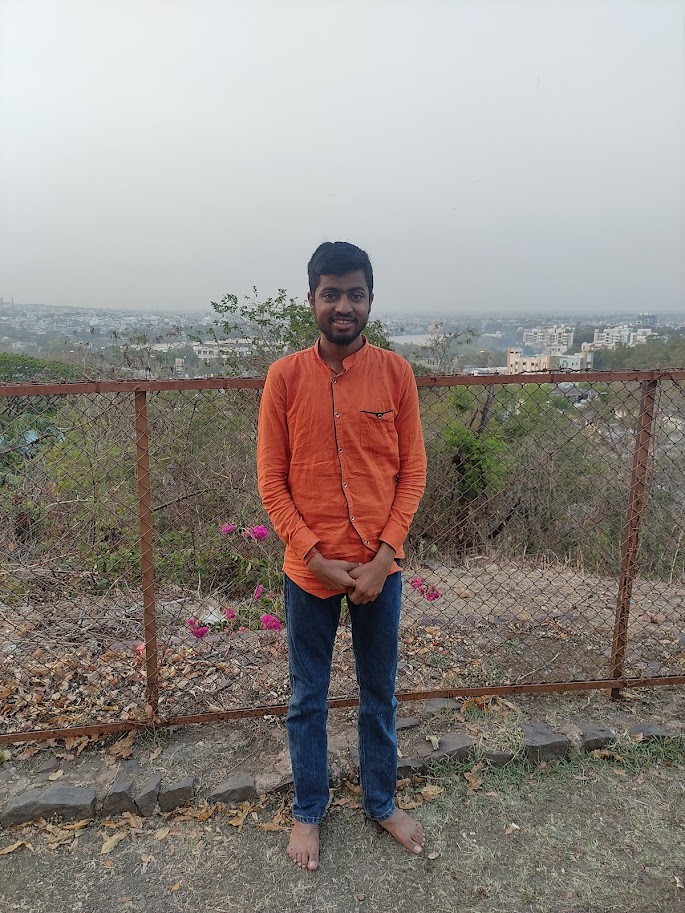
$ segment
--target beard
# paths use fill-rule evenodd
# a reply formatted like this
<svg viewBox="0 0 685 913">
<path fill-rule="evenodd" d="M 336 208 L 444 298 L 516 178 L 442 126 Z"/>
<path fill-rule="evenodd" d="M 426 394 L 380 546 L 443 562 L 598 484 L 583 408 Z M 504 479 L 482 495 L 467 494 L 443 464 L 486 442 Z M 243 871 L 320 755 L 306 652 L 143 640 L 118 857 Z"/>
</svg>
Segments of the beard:
<svg viewBox="0 0 685 913">
<path fill-rule="evenodd" d="M 318 324 L 320 330 L 328 342 L 334 345 L 346 346 L 356 341 L 363 331 L 366 325 L 367 320 L 356 319 L 344 328 L 335 327 L 328 321 Z"/>
</svg>

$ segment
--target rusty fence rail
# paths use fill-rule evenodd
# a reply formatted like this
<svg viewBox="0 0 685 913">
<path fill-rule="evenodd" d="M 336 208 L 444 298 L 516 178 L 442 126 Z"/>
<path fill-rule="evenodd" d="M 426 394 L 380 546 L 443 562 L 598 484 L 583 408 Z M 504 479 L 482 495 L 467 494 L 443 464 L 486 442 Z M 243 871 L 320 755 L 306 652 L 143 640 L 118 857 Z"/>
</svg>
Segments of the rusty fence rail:
<svg viewBox="0 0 685 913">
<path fill-rule="evenodd" d="M 280 579 L 281 545 L 270 528 L 256 492 L 254 458 L 261 378 L 0 385 L 0 743 L 285 712 L 288 685 Z M 418 380 L 429 467 L 427 490 L 407 541 L 398 695 L 405 698 L 603 688 L 616 694 L 623 686 L 685 684 L 685 370 L 494 376 L 425 376 Z M 335 649 L 331 705 L 355 705 L 354 664 L 348 620 L 343 612 Z"/>
</svg>

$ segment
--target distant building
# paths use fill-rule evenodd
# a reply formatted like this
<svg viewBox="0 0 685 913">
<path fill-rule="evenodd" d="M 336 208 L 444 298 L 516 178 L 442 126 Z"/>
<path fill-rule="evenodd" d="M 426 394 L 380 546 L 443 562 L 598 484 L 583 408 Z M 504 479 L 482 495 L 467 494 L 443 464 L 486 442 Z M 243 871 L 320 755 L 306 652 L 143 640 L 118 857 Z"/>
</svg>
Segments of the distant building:
<svg viewBox="0 0 685 913">
<path fill-rule="evenodd" d="M 569 355 L 538 354 L 533 356 L 524 356 L 521 349 L 508 349 L 507 354 L 507 373 L 533 373 L 547 371 L 580 371 L 592 368 L 593 358 L 591 353 L 582 352 Z"/>
<path fill-rule="evenodd" d="M 635 324 L 639 328 L 655 328 L 657 325 L 657 315 L 649 312 L 640 312 Z"/>
<path fill-rule="evenodd" d="M 554 354 L 560 354 L 568 349 L 573 344 L 574 328 L 566 325 L 554 325 L 550 326 L 539 326 L 524 330 L 523 335 L 523 344 L 533 347 L 546 354 L 551 354 L 551 349 L 555 349 Z"/>
<path fill-rule="evenodd" d="M 583 342 L 580 349 L 584 352 L 590 352 L 605 349 L 613 350 L 619 345 L 630 347 L 645 344 L 650 337 L 656 338 L 659 336 L 651 328 L 641 327 L 636 330 L 629 324 L 623 324 L 617 326 L 594 330 L 593 342 Z"/>
</svg>

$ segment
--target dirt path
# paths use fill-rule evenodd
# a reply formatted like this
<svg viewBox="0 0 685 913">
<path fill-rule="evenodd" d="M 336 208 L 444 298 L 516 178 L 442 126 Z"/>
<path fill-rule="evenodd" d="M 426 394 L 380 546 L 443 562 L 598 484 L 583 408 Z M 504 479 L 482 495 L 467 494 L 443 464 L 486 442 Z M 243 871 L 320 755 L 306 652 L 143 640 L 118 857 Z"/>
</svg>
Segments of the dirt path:
<svg viewBox="0 0 685 913">
<path fill-rule="evenodd" d="M 536 770 L 523 764 L 480 771 L 475 793 L 468 797 L 465 769 L 452 764 L 435 770 L 430 782 L 443 791 L 415 810 L 429 833 L 425 857 L 412 859 L 355 808 L 354 793 L 341 787 L 322 832 L 322 868 L 314 875 L 299 872 L 285 857 L 286 830 L 261 830 L 257 824 L 283 820 L 284 796 L 248 811 L 242 827 L 236 826 L 236 811 L 217 811 L 207 820 L 147 821 L 131 834 L 130 827 L 105 828 L 101 821 L 84 828 L 73 845 L 48 849 L 50 834 L 35 827 L 1 834 L 0 849 L 21 838 L 31 841 L 35 852 L 23 847 L 0 859 L 0 912 L 5 913 L 117 913 L 122 910 L 149 913 L 384 913 L 400 910 L 407 913 L 599 913 L 681 913 L 685 908 L 685 751 L 682 743 L 670 753 L 642 744 L 620 760 L 600 761 L 574 754 L 569 762 Z M 107 854 L 101 854 L 103 840 L 123 831 L 127 835 Z M 422 780 L 404 789 L 408 800 L 426 784 Z"/>
</svg>

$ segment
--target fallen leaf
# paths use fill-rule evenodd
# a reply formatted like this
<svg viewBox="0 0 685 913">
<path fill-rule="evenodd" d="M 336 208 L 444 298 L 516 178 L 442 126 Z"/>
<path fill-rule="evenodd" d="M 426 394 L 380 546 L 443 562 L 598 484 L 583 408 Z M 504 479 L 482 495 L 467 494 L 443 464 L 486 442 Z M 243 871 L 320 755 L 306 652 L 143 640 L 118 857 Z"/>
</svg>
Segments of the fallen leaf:
<svg viewBox="0 0 685 913">
<path fill-rule="evenodd" d="M 60 778 L 64 775 L 64 769 L 59 769 L 48 775 L 48 780 L 54 781 Z"/>
<path fill-rule="evenodd" d="M 366 896 L 365 893 L 360 891 L 355 894 L 355 896 L 356 900 L 360 902 L 364 901 Z"/>
<path fill-rule="evenodd" d="M 399 796 L 396 803 L 398 807 L 404 810 L 410 810 L 419 807 L 423 802 L 414 800 L 407 796 Z"/>
<path fill-rule="evenodd" d="M 598 759 L 612 759 L 618 761 L 623 762 L 624 760 L 623 756 L 615 752 L 611 751 L 607 749 L 597 749 L 590 752 L 591 756 Z"/>
<path fill-rule="evenodd" d="M 514 823 L 512 823 L 506 827 L 505 832 L 506 835 L 510 835 L 520 830 L 520 826 Z"/>
<path fill-rule="evenodd" d="M 108 860 L 104 860 L 103 864 L 108 867 L 111 867 L 113 863 L 111 859 L 106 859 Z"/>
<path fill-rule="evenodd" d="M 440 856 L 440 852 L 438 851 L 434 851 L 430 853 L 429 853 L 426 858 L 430 860 L 434 860 L 438 858 Z"/>
<path fill-rule="evenodd" d="M 0 762 L 9 761 L 12 756 L 11 751 L 3 748 L 0 752 Z"/>
<path fill-rule="evenodd" d="M 644 740 L 645 736 L 643 732 L 639 732 L 634 734 L 631 736 L 632 741 L 633 741 L 637 743 L 641 742 Z"/>
<path fill-rule="evenodd" d="M 428 802 L 434 800 L 444 792 L 443 788 L 436 785 L 427 785 L 419 791 L 424 801 Z"/>
<path fill-rule="evenodd" d="M 63 830 L 70 831 L 75 831 L 80 830 L 90 825 L 92 819 L 83 819 L 72 823 L 66 824 L 61 826 Z"/>
<path fill-rule="evenodd" d="M 676 885 L 676 889 L 685 889 L 685 886 L 679 877 L 676 874 L 675 879 Z"/>
<path fill-rule="evenodd" d="M 431 743 L 434 750 L 437 750 L 439 747 L 439 737 L 432 735 L 426 735 L 425 740 Z"/>
<path fill-rule="evenodd" d="M 482 786 L 483 782 L 482 778 L 479 775 L 485 766 L 483 762 L 479 762 L 473 766 L 470 770 L 465 772 L 464 776 L 468 783 L 467 795 L 471 795 Z"/>
<path fill-rule="evenodd" d="M 162 746 L 159 746 L 151 752 L 149 758 L 150 761 L 152 761 L 159 757 L 162 752 L 163 748 Z"/>
<path fill-rule="evenodd" d="M 112 757 L 117 757 L 126 759 L 131 757 L 133 750 L 133 744 L 137 734 L 136 730 L 132 730 L 126 736 L 118 741 L 108 749 L 108 754 Z"/>
<path fill-rule="evenodd" d="M 113 849 L 124 839 L 127 837 L 127 832 L 120 832 L 113 835 L 109 839 L 105 841 L 100 851 L 101 855 L 109 853 Z"/>
<path fill-rule="evenodd" d="M 127 820 L 129 824 L 132 828 L 139 829 L 143 827 L 143 819 L 141 816 L 135 815 L 129 812 L 123 812 L 122 817 Z"/>
<path fill-rule="evenodd" d="M 171 890 L 173 891 L 177 891 L 180 889 L 181 883 L 182 882 L 178 882 L 172 886 Z"/>
<path fill-rule="evenodd" d="M 154 839 L 158 841 L 162 841 L 167 837 L 170 832 L 170 827 L 163 827 L 159 829 L 154 833 Z"/>
<path fill-rule="evenodd" d="M 24 840 L 20 840 L 0 850 L 0 856 L 5 855 L 12 853 L 22 846 L 25 846 L 32 851 L 34 851 L 32 844 Z"/>
</svg>

